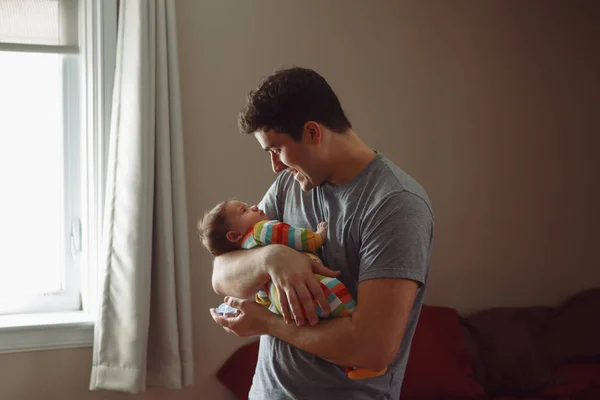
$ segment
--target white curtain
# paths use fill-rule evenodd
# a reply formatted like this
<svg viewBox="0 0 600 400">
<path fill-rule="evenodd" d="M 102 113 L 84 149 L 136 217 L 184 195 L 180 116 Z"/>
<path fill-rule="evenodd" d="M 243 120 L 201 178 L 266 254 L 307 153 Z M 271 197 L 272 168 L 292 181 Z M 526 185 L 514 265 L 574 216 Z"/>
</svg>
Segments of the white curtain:
<svg viewBox="0 0 600 400">
<path fill-rule="evenodd" d="M 103 261 L 105 269 L 99 317 L 96 323 L 90 389 L 105 389 L 135 392 L 143 391 L 150 385 L 179 388 L 193 383 L 193 364 L 188 242 L 183 160 L 183 147 L 174 0 L 120 0 L 119 21 L 115 78 L 103 234 Z"/>
</svg>

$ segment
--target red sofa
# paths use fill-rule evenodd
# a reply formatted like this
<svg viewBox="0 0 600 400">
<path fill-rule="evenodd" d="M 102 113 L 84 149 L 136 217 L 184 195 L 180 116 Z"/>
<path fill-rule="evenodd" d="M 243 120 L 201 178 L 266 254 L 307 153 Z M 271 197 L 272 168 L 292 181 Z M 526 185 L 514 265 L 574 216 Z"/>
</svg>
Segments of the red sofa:
<svg viewBox="0 0 600 400">
<path fill-rule="evenodd" d="M 556 400 L 600 400 L 600 288 L 578 293 L 559 307 L 497 308 L 483 311 L 468 317 L 460 317 L 455 309 L 424 305 L 414 337 L 401 395 L 401 400 L 450 400 L 454 399 L 515 400 L 551 399 Z M 258 341 L 243 346 L 234 353 L 217 372 L 217 378 L 240 399 L 247 399 L 257 358 Z"/>
</svg>

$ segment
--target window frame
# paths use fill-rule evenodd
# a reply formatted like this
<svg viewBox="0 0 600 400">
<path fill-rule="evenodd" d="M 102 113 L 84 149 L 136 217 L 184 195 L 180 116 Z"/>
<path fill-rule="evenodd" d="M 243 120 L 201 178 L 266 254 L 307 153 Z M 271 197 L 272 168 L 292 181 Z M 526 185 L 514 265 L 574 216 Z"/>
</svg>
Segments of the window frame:
<svg viewBox="0 0 600 400">
<path fill-rule="evenodd" d="M 80 219 L 80 205 L 81 191 L 79 175 L 80 163 L 79 137 L 80 133 L 79 125 L 80 83 L 80 71 L 79 58 L 68 53 L 41 53 L 31 49 L 26 44 L 25 48 L 8 50 L 8 58 L 32 63 L 31 55 L 37 58 L 41 55 L 50 57 L 49 61 L 56 62 L 53 66 L 58 68 L 56 77 L 60 81 L 58 97 L 60 124 L 61 145 L 56 150 L 61 161 L 59 179 L 56 183 L 60 198 L 60 209 L 56 210 L 62 217 L 56 230 L 56 239 L 60 244 L 60 268 L 57 272 L 60 283 L 58 287 L 34 293 L 6 295 L 0 305 L 0 315 L 42 312 L 72 311 L 81 309 L 81 301 L 80 258 L 78 252 L 71 250 L 71 226 L 78 227 Z"/>
<path fill-rule="evenodd" d="M 74 63 L 70 56 L 65 57 L 65 72 L 69 75 L 69 69 L 80 68 L 84 73 L 70 74 L 69 77 L 78 76 L 78 83 L 65 78 L 64 83 L 72 86 L 63 92 L 70 96 L 66 101 L 80 101 L 79 115 L 71 115 L 63 120 L 76 125 L 65 128 L 67 136 L 65 150 L 77 148 L 77 157 L 68 157 L 70 165 L 65 165 L 66 179 L 80 182 L 81 192 L 73 194 L 79 199 L 66 199 L 69 211 L 65 213 L 66 240 L 71 240 L 71 246 L 81 244 L 80 250 L 73 259 L 75 263 L 65 268 L 71 268 L 66 288 L 77 288 L 76 303 L 70 302 L 69 310 L 64 311 L 0 315 L 0 353 L 90 346 L 93 342 L 93 329 L 97 314 L 103 272 L 99 260 L 104 196 L 114 73 L 116 62 L 117 14 L 118 0 L 79 0 L 80 62 Z M 71 230 L 73 220 L 81 229 Z M 78 135 L 71 134 L 77 130 L 85 133 Z M 77 209 L 73 204 L 81 204 L 81 209 Z M 71 252 L 69 245 L 65 251 Z M 73 99 L 80 94 L 82 98 Z M 73 143 L 75 135 L 77 142 Z"/>
</svg>

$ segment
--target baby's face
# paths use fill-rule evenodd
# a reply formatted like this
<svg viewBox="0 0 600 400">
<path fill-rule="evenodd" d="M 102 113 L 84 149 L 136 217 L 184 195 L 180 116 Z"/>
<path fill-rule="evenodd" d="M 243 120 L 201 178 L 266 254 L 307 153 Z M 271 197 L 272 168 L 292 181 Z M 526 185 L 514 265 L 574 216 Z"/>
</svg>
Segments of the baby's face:
<svg viewBox="0 0 600 400">
<path fill-rule="evenodd" d="M 230 229 L 239 234 L 243 235 L 257 223 L 261 221 L 269 219 L 262 210 L 258 209 L 256 205 L 250 207 L 246 204 L 239 201 L 232 201 L 227 204 L 226 211 L 226 219 Z"/>
</svg>

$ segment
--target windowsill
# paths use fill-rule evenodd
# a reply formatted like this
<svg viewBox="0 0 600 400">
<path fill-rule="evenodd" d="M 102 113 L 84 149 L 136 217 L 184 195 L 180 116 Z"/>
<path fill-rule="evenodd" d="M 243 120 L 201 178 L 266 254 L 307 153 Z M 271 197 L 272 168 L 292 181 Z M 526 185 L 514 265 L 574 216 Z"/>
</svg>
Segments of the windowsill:
<svg viewBox="0 0 600 400">
<path fill-rule="evenodd" d="M 0 315 L 0 353 L 6 353 L 55 349 L 59 349 L 91 346 L 93 342 L 94 322 L 89 314 L 82 311 L 35 314 L 5 315 Z"/>
</svg>

